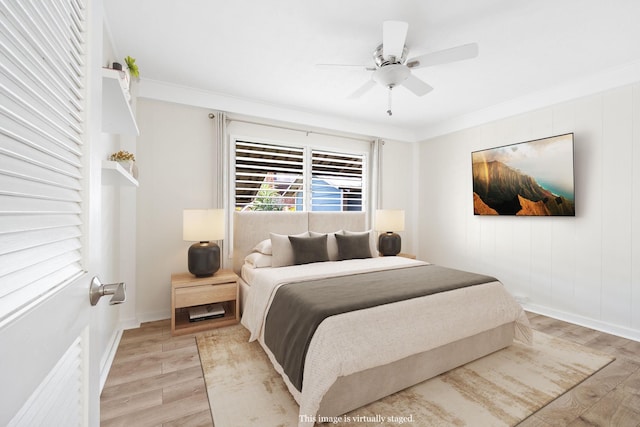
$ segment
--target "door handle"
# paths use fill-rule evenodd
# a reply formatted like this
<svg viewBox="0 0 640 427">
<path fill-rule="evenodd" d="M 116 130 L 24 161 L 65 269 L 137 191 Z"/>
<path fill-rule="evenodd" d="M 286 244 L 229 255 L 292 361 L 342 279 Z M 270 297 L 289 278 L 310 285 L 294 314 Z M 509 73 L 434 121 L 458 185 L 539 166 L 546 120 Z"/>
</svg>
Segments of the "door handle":
<svg viewBox="0 0 640 427">
<path fill-rule="evenodd" d="M 124 282 L 109 284 L 102 284 L 97 277 L 93 277 L 91 281 L 89 293 L 90 293 L 90 302 L 92 306 L 96 305 L 101 297 L 105 295 L 113 295 L 109 303 L 111 305 L 119 304 L 125 302 L 126 298 L 126 285 Z"/>
</svg>

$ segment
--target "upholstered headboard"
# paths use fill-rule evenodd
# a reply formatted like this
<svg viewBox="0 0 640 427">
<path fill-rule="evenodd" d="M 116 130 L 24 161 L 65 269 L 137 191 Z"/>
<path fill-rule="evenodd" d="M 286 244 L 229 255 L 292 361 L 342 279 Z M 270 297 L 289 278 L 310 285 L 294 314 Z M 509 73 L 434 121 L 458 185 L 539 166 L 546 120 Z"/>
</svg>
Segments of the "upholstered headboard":
<svg viewBox="0 0 640 427">
<path fill-rule="evenodd" d="M 233 220 L 233 270 L 239 275 L 245 258 L 260 241 L 270 238 L 269 232 L 288 235 L 302 233 L 306 231 L 314 231 L 324 233 L 330 233 L 340 230 L 363 231 L 367 229 L 366 212 L 281 212 L 249 211 L 247 212 L 235 212 Z"/>
</svg>

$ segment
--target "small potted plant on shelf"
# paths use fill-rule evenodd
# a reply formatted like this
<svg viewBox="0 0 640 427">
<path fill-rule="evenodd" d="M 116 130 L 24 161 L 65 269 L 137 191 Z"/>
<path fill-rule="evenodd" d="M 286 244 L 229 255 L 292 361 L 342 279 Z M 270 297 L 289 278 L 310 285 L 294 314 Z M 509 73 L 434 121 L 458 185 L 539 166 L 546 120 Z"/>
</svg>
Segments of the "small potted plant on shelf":
<svg viewBox="0 0 640 427">
<path fill-rule="evenodd" d="M 124 83 L 125 90 L 128 94 L 132 75 L 136 80 L 139 76 L 139 68 L 135 62 L 135 58 L 128 56 L 124 58 L 124 62 L 126 66 L 123 70 L 123 64 L 117 62 L 113 62 L 112 66 L 114 70 L 121 71 L 121 75 Z"/>
<path fill-rule="evenodd" d="M 109 160 L 118 162 L 125 170 L 135 178 L 138 176 L 138 171 L 137 166 L 135 163 L 135 155 L 127 151 L 121 150 L 117 152 L 110 155 Z"/>
<path fill-rule="evenodd" d="M 136 59 L 130 56 L 125 57 L 125 62 L 129 71 L 130 75 L 136 78 L 139 78 L 139 70 L 138 65 L 135 63 Z"/>
</svg>

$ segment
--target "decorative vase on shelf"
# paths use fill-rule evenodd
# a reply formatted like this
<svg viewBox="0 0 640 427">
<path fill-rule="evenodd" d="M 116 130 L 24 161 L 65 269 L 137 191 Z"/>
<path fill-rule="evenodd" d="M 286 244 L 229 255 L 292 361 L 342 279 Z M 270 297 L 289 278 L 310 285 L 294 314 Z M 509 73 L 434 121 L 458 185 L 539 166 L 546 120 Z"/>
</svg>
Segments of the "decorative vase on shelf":
<svg viewBox="0 0 640 427">
<path fill-rule="evenodd" d="M 127 90 L 128 92 L 130 88 L 131 76 L 130 71 L 127 67 L 123 70 L 124 74 L 124 83 Z"/>
</svg>

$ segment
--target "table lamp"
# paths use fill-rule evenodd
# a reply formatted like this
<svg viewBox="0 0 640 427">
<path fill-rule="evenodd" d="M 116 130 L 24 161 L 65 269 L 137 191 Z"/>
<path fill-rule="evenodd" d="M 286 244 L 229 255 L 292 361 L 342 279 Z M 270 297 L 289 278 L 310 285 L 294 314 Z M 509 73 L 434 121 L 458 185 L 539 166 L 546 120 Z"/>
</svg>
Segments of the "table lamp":
<svg viewBox="0 0 640 427">
<path fill-rule="evenodd" d="M 401 252 L 401 237 L 394 232 L 404 230 L 404 210 L 376 210 L 375 223 L 375 230 L 382 232 L 379 236 L 378 243 L 378 251 L 384 256 L 394 256 Z"/>
<path fill-rule="evenodd" d="M 220 267 L 220 247 L 213 240 L 223 240 L 225 231 L 224 218 L 224 209 L 188 209 L 183 211 L 183 240 L 197 242 L 190 246 L 188 253 L 188 268 L 191 273 L 197 277 L 208 277 L 213 275 Z"/>
</svg>

